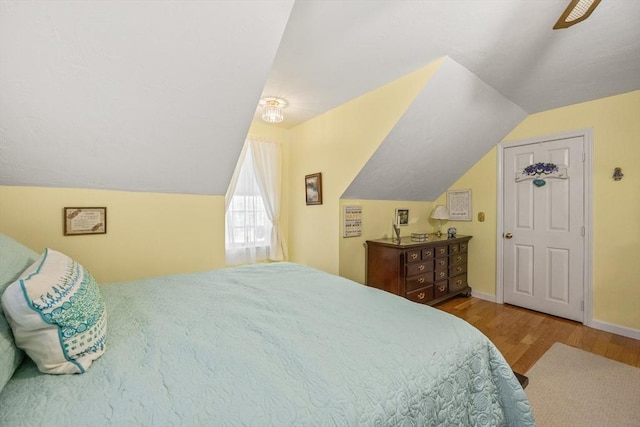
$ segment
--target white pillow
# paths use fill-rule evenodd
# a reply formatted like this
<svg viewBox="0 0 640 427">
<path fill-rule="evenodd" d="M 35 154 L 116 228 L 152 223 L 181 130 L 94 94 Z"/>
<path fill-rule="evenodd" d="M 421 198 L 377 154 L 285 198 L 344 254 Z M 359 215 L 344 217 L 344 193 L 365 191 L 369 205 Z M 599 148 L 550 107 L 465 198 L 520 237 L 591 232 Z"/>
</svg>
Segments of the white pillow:
<svg viewBox="0 0 640 427">
<path fill-rule="evenodd" d="M 94 361 L 104 353 L 107 324 L 106 308 L 95 280 L 85 268 L 67 256 L 54 250 L 46 249 L 39 259 L 22 274 L 19 279 L 10 285 L 2 296 L 2 306 L 15 338 L 16 345 L 25 351 L 37 365 L 41 372 L 53 374 L 84 373 Z"/>
</svg>

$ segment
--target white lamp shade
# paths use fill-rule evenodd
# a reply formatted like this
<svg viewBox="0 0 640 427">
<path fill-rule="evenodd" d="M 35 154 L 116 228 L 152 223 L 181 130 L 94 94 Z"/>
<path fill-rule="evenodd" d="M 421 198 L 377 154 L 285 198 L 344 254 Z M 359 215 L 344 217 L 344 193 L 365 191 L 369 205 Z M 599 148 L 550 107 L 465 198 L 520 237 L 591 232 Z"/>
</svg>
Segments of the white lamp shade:
<svg viewBox="0 0 640 427">
<path fill-rule="evenodd" d="M 430 218 L 440 220 L 445 220 L 449 219 L 449 216 L 447 208 L 443 205 L 437 205 L 436 207 L 431 214 Z"/>
</svg>

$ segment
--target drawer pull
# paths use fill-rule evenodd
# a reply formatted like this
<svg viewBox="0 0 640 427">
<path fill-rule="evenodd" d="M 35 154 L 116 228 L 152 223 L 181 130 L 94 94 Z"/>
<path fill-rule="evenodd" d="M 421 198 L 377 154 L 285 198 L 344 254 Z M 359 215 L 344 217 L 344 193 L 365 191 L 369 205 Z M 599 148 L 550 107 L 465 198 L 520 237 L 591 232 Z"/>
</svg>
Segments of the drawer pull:
<svg viewBox="0 0 640 427">
<path fill-rule="evenodd" d="M 441 254 L 445 254 L 446 250 L 445 252 L 445 249 L 440 249 L 439 252 Z"/>
<path fill-rule="evenodd" d="M 445 276 L 445 272 L 440 272 L 439 275 L 439 277 L 444 277 Z"/>
<path fill-rule="evenodd" d="M 425 265 L 423 264 L 421 264 L 418 268 L 419 271 L 423 271 L 425 269 Z"/>
<path fill-rule="evenodd" d="M 442 292 L 444 292 L 446 288 L 447 287 L 443 285 L 439 287 L 439 291 Z"/>
<path fill-rule="evenodd" d="M 461 244 L 460 248 L 463 250 L 466 250 L 467 249 L 467 245 L 465 244 Z"/>
<path fill-rule="evenodd" d="M 418 282 L 422 284 L 423 283 L 425 282 L 425 278 L 424 277 L 420 277 L 418 280 Z"/>
<path fill-rule="evenodd" d="M 419 293 L 417 297 L 421 300 L 425 298 L 426 294 L 424 292 L 420 292 L 422 293 Z"/>
<path fill-rule="evenodd" d="M 456 272 L 461 272 L 462 270 L 462 268 L 460 267 L 456 267 Z"/>
<path fill-rule="evenodd" d="M 427 256 L 431 256 L 432 254 L 432 252 L 431 251 L 427 251 L 426 254 Z"/>
<path fill-rule="evenodd" d="M 412 255 L 411 253 L 411 258 L 414 260 L 418 258 L 418 254 L 414 253 Z"/>
<path fill-rule="evenodd" d="M 444 266 L 445 265 L 445 261 L 443 260 L 439 260 L 439 264 L 440 266 Z"/>
<path fill-rule="evenodd" d="M 462 284 L 462 280 L 460 279 L 459 278 L 456 282 L 456 285 L 460 285 Z"/>
<path fill-rule="evenodd" d="M 456 262 L 457 260 L 458 262 L 462 260 L 462 256 L 457 256 L 456 258 Z"/>
</svg>

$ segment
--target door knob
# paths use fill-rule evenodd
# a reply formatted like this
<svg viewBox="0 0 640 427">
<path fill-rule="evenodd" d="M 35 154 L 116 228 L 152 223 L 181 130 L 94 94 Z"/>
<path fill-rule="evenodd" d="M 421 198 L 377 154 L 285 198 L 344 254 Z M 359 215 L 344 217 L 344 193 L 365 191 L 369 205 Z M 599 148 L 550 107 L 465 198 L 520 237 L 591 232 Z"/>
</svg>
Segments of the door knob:
<svg viewBox="0 0 640 427">
<path fill-rule="evenodd" d="M 513 234 L 511 233 L 507 233 L 503 236 L 507 239 L 511 239 L 513 236 Z"/>
</svg>

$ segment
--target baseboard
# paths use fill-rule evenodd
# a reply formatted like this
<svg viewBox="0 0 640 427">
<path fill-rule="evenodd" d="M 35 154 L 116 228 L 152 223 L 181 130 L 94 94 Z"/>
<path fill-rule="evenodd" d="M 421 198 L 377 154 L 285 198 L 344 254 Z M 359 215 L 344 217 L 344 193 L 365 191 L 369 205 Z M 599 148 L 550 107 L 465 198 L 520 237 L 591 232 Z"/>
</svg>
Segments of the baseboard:
<svg viewBox="0 0 640 427">
<path fill-rule="evenodd" d="M 488 294 L 479 292 L 472 289 L 471 295 L 476 298 L 496 303 L 496 299 L 495 295 Z"/>
<path fill-rule="evenodd" d="M 640 330 L 635 329 L 621 326 L 601 321 L 593 320 L 587 326 L 591 327 L 595 329 L 601 330 L 619 335 L 638 340 L 640 340 Z"/>
</svg>

